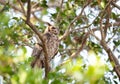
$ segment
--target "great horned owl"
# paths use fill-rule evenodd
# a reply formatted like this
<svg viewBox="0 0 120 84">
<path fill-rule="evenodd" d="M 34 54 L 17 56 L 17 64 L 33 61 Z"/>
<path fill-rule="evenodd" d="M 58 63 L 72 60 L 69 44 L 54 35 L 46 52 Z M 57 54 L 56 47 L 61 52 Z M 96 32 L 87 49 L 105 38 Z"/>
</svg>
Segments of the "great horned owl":
<svg viewBox="0 0 120 84">
<path fill-rule="evenodd" d="M 57 54 L 59 46 L 59 41 L 58 37 L 59 31 L 58 29 L 52 26 L 48 26 L 45 30 L 44 35 L 43 33 L 43 38 L 45 42 L 46 47 L 47 45 L 48 58 L 48 62 L 50 62 L 53 57 Z M 34 59 L 33 60 L 31 64 L 31 65 L 33 68 L 36 67 L 43 68 L 45 66 L 44 59 L 44 54 L 43 49 L 41 45 L 41 42 L 37 42 L 39 43 L 36 43 L 33 49 L 32 55 Z"/>
</svg>

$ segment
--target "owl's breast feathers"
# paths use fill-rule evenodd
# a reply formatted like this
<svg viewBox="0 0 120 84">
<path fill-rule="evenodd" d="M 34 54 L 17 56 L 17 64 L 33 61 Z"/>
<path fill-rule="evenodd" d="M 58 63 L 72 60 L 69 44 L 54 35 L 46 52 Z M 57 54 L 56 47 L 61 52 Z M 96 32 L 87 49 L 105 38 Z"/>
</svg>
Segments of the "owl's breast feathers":
<svg viewBox="0 0 120 84">
<path fill-rule="evenodd" d="M 42 50 L 42 47 L 38 44 L 40 43 L 36 43 L 34 47 L 32 52 L 32 56 L 39 56 Z"/>
<path fill-rule="evenodd" d="M 45 33 L 44 36 L 44 40 L 45 40 L 49 41 L 51 37 L 51 34 L 49 33 Z"/>
<path fill-rule="evenodd" d="M 49 56 L 48 57 L 49 61 L 54 57 L 58 50 L 59 45 L 58 36 L 54 34 L 49 33 L 45 33 L 44 36 L 45 43 L 47 47 L 47 51 Z"/>
</svg>

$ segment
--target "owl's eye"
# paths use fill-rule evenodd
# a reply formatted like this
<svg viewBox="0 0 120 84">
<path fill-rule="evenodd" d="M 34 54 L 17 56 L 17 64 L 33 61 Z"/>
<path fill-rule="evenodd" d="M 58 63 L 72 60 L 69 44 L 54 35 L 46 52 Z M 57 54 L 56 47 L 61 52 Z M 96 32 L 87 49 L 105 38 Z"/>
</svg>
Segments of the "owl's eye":
<svg viewBox="0 0 120 84">
<path fill-rule="evenodd" d="M 57 29 L 54 27 L 52 27 L 52 29 Z"/>
</svg>

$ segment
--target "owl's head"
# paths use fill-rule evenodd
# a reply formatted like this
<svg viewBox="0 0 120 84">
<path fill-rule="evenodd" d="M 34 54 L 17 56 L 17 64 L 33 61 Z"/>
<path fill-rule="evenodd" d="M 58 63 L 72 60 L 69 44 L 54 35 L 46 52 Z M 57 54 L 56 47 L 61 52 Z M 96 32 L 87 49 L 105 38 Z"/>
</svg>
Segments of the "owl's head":
<svg viewBox="0 0 120 84">
<path fill-rule="evenodd" d="M 48 26 L 45 31 L 45 32 L 49 32 L 53 34 L 58 35 L 59 33 L 59 29 L 58 28 L 54 28 L 56 27 L 49 25 L 51 26 Z"/>
</svg>

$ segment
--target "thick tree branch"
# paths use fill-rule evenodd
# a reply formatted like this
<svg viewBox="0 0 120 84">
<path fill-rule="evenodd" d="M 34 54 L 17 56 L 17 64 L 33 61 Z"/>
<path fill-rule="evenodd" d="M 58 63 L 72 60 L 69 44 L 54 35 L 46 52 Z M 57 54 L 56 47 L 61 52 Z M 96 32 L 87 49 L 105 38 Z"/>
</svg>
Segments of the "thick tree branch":
<svg viewBox="0 0 120 84">
<path fill-rule="evenodd" d="M 44 52 L 44 56 L 45 60 L 44 58 L 45 64 L 45 77 L 46 79 L 49 71 L 48 57 L 47 47 L 42 36 L 42 32 L 41 34 L 34 25 L 30 22 L 31 8 L 31 0 L 28 0 L 27 13 L 27 17 L 26 24 L 29 25 L 30 28 L 37 34 L 39 38 L 42 42 L 42 47 Z"/>
<path fill-rule="evenodd" d="M 37 34 L 42 43 L 42 47 L 44 52 L 45 60 L 45 77 L 46 79 L 49 72 L 48 58 L 48 55 L 47 48 L 43 39 L 42 34 L 43 33 L 40 33 L 37 29 L 30 21 L 26 21 L 26 23 L 35 33 L 36 34 Z"/>
<path fill-rule="evenodd" d="M 110 62 L 111 62 L 115 72 L 117 73 L 117 75 L 119 78 L 120 80 L 120 65 L 118 60 L 113 53 L 109 47 L 108 47 L 106 42 L 104 41 L 106 40 L 100 40 L 97 36 L 92 33 L 90 34 L 92 35 L 99 41 L 101 45 L 107 53 L 110 60 Z"/>
<path fill-rule="evenodd" d="M 107 46 L 106 42 L 102 40 L 101 43 L 102 46 L 107 53 L 111 62 L 113 65 L 114 69 L 117 74 L 117 75 L 119 78 L 120 80 L 120 65 L 118 60 L 112 52 L 110 48 Z"/>
<path fill-rule="evenodd" d="M 30 20 L 31 10 L 31 0 L 27 0 L 28 3 L 27 8 L 27 22 L 31 21 Z"/>
<path fill-rule="evenodd" d="M 114 69 L 117 74 L 120 80 L 120 65 L 118 60 L 114 55 L 109 47 L 108 47 L 106 42 L 105 41 L 105 36 L 103 30 L 104 32 L 102 25 L 102 20 L 106 10 L 110 5 L 110 3 L 113 1 L 111 0 L 107 3 L 107 4 L 101 16 L 100 24 L 100 28 L 102 39 L 100 42 L 100 43 L 104 49 L 107 53 L 109 57 L 110 60 L 113 64 Z M 110 23 L 105 24 L 107 25 L 108 28 L 108 24 Z M 106 27 L 106 26 L 105 25 L 105 27 Z"/>
<path fill-rule="evenodd" d="M 43 44 L 41 45 L 43 45 L 43 49 L 45 58 L 45 77 L 46 79 L 49 71 L 48 59 L 48 55 L 46 46 L 42 36 L 42 32 L 41 34 L 36 27 L 30 22 L 30 15 L 32 11 L 31 10 L 30 0 L 28 0 L 28 5 L 27 9 L 28 7 L 27 14 L 27 20 L 24 20 L 29 27 L 34 31 L 37 36 L 38 34 L 39 39 L 41 40 Z M 23 11 L 24 10 L 22 10 L 10 3 L 8 4 L 15 10 L 16 10 L 25 15 Z M 0 0 L 0 3 L 4 5 L 6 5 L 7 2 L 3 0 Z M 21 6 L 22 6 L 22 5 L 21 4 Z"/>
</svg>

